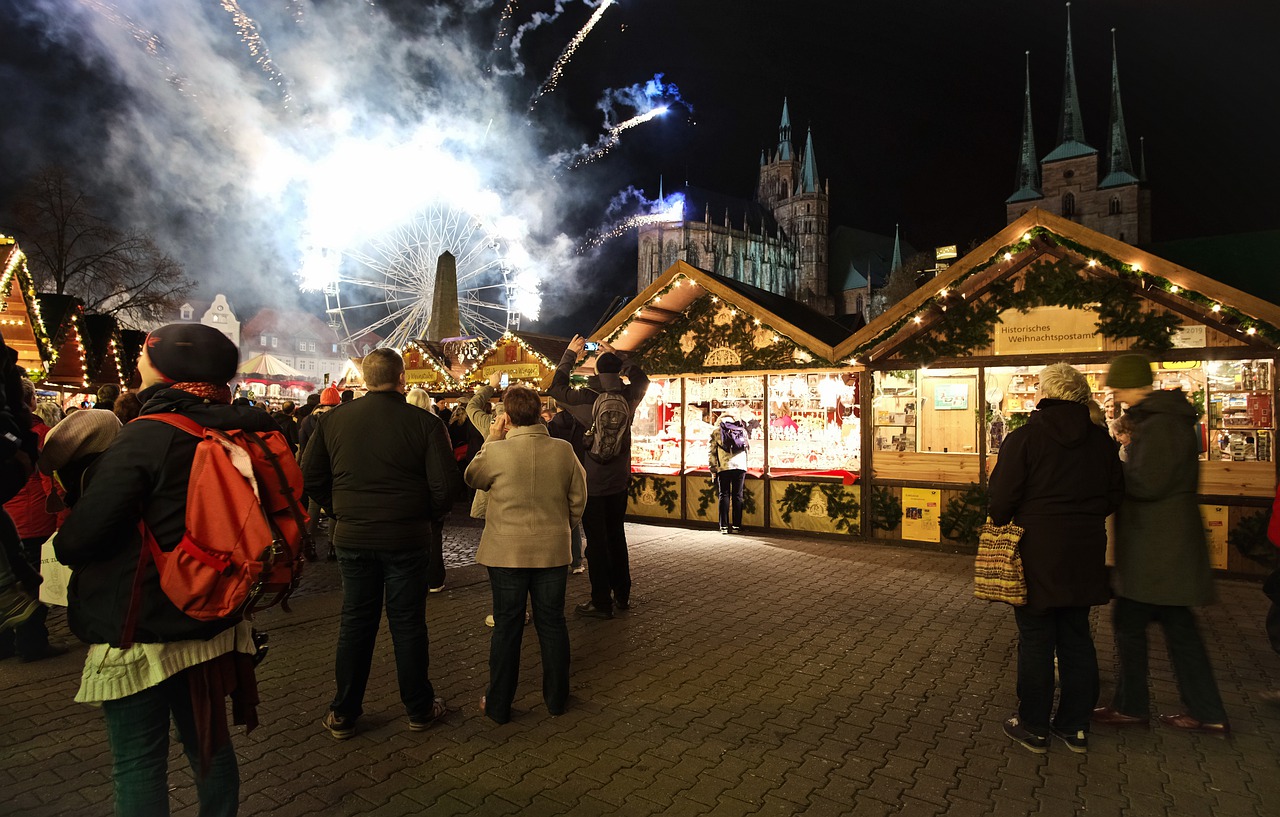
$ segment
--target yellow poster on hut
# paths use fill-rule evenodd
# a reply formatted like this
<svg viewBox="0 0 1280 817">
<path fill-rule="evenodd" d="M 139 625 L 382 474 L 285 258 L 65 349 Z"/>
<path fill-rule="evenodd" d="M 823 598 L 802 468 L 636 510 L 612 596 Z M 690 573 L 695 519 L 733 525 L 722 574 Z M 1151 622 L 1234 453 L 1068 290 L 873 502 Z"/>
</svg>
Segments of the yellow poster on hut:
<svg viewBox="0 0 1280 817">
<path fill-rule="evenodd" d="M 1211 568 L 1223 570 L 1227 569 L 1228 564 L 1228 510 L 1226 506 L 1208 505 L 1200 505 L 1203 520 Z"/>
<path fill-rule="evenodd" d="M 911 540 L 940 543 L 940 489 L 902 488 L 902 490 L 903 517 L 902 522 L 902 538 Z"/>
<path fill-rule="evenodd" d="M 1015 309 L 1006 310 L 999 315 L 1000 322 L 994 327 L 993 350 L 996 355 L 1006 355 L 1098 351 L 1102 350 L 1103 339 L 1097 332 L 1098 315 L 1095 311 L 1060 307 L 1037 307 L 1022 313 Z"/>
</svg>

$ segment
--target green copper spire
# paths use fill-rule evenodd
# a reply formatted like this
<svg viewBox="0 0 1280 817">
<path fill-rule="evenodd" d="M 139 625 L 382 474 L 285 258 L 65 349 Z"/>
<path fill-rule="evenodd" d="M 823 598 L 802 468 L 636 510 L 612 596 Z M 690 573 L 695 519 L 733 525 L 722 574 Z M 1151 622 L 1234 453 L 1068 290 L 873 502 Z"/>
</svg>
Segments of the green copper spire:
<svg viewBox="0 0 1280 817">
<path fill-rule="evenodd" d="M 899 225 L 895 223 L 895 235 L 894 244 L 890 268 L 891 272 L 898 271 L 903 265 L 900 241 L 900 234 Z"/>
<path fill-rule="evenodd" d="M 1016 180 L 1017 188 L 1014 194 L 1007 199 L 1006 204 L 1042 198 L 1040 167 L 1036 158 L 1030 98 L 1031 91 L 1029 71 L 1029 50 L 1026 55 L 1023 132 Z"/>
<path fill-rule="evenodd" d="M 799 187 L 799 192 L 806 193 L 818 192 L 818 181 L 811 129 L 808 129 L 807 134 Z"/>
<path fill-rule="evenodd" d="M 1097 151 L 1085 142 L 1083 126 L 1078 97 L 1074 64 L 1070 11 L 1070 2 L 1068 2 L 1067 35 L 1062 107 L 1059 127 L 1060 143 L 1043 161 L 1052 161 L 1097 153 Z"/>
<path fill-rule="evenodd" d="M 1124 120 L 1118 76 L 1118 63 L 1115 39 L 1115 28 L 1112 32 L 1113 42 L 1110 121 L 1108 147 L 1108 172 L 1099 187 L 1108 187 L 1133 183 L 1139 180 L 1135 175 Z"/>
<path fill-rule="evenodd" d="M 785 97 L 779 129 L 779 141 L 777 161 L 788 161 L 792 159 L 791 132 L 791 126 L 788 107 Z"/>
</svg>

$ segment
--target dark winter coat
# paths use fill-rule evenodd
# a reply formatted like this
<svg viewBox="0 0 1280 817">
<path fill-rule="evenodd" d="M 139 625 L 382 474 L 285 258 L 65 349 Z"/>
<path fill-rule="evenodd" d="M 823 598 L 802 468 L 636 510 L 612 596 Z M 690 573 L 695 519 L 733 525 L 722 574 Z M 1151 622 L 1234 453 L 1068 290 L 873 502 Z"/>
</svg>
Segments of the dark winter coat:
<svg viewBox="0 0 1280 817">
<path fill-rule="evenodd" d="M 1039 612 L 1052 608 L 1102 605 L 1110 600 L 1106 555 L 1105 518 L 1119 507 L 1124 487 L 1117 445 L 1103 429 L 1092 422 L 1084 404 L 1043 398 L 1024 426 L 1010 433 L 1003 443 L 989 483 L 991 519 L 1000 526 L 1012 521 L 1025 529 L 1020 548 L 1028 587 L 1028 611 Z"/>
<path fill-rule="evenodd" d="M 333 513 L 336 522 L 331 541 L 342 548 L 397 550 L 425 548 L 431 536 L 431 522 L 443 519 L 462 490 L 462 482 L 445 426 L 435 414 L 407 403 L 404 394 L 392 391 L 370 391 L 366 396 L 331 409 L 316 425 L 303 456 L 304 485 L 308 495 Z"/>
<path fill-rule="evenodd" d="M 1199 454 L 1196 411 L 1180 390 L 1155 391 L 1126 412 L 1135 426 L 1124 467 L 1126 496 L 1117 516 L 1116 569 L 1116 595 L 1146 603 L 1173 606 L 1196 606 L 1212 602 L 1214 594 L 1207 544 L 1198 500 Z"/>
<path fill-rule="evenodd" d="M 567 410 L 561 409 L 547 423 L 548 431 L 551 437 L 570 442 L 579 461 L 585 465 L 587 447 L 585 439 L 586 428 Z"/>
<path fill-rule="evenodd" d="M 605 373 L 597 374 L 590 379 L 587 387 L 574 389 L 571 383 L 572 372 L 577 362 L 577 355 L 571 350 L 567 350 L 558 365 L 547 393 L 572 414 L 588 430 L 592 424 L 592 411 L 596 398 L 603 392 L 619 392 L 627 398 L 632 416 L 647 392 L 649 379 L 637 365 L 625 360 L 619 374 Z M 609 496 L 625 492 L 629 485 L 631 470 L 630 454 L 631 432 L 629 427 L 621 440 L 622 449 L 620 454 L 607 463 L 597 462 L 588 455 L 584 460 L 589 496 Z M 624 385 L 623 376 L 629 381 Z"/>
<path fill-rule="evenodd" d="M 136 524 L 144 518 L 162 550 L 171 551 L 184 535 L 188 484 L 198 439 L 165 423 L 138 421 L 126 424 L 108 450 L 99 457 L 86 475 L 84 490 L 54 541 L 58 560 L 74 568 L 69 588 L 68 622 L 74 635 L 89 643 L 119 644 L 140 554 L 141 540 Z M 134 641 L 145 643 L 206 639 L 235 624 L 233 620 L 201 622 L 187 616 L 171 603 L 161 588 L 154 563 L 148 563 L 140 596 L 139 616 Z M 180 389 L 164 388 L 152 393 L 143 406 L 140 414 L 179 413 L 206 427 L 272 432 L 278 430 L 268 414 L 253 408 L 216 404 Z"/>
</svg>

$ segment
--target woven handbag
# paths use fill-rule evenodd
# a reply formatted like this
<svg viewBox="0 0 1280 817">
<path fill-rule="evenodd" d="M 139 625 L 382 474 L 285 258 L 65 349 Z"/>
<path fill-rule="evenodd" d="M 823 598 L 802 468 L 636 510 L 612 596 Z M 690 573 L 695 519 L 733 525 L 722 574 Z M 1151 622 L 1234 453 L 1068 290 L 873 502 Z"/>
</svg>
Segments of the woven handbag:
<svg viewBox="0 0 1280 817">
<path fill-rule="evenodd" d="M 1006 603 L 1015 606 L 1024 606 L 1027 602 L 1027 587 L 1019 547 L 1024 530 L 1013 523 L 1002 526 L 994 526 L 989 519 L 979 530 L 978 550 L 975 561 L 974 594 L 979 599 Z"/>
</svg>

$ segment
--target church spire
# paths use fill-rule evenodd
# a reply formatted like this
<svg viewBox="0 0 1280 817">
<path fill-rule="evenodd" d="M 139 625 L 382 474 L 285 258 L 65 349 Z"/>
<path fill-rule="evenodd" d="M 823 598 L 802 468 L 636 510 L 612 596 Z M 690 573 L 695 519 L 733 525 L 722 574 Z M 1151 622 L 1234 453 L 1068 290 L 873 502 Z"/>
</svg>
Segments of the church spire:
<svg viewBox="0 0 1280 817">
<path fill-rule="evenodd" d="M 895 223 L 895 233 L 894 244 L 890 268 L 891 273 L 900 269 L 903 265 L 900 241 L 900 232 L 899 225 Z"/>
<path fill-rule="evenodd" d="M 1014 194 L 1007 199 L 1006 203 L 1042 198 L 1040 169 L 1035 150 L 1031 108 L 1031 90 L 1029 70 L 1029 50 L 1026 57 L 1024 103 L 1024 113 L 1021 146 L 1016 180 L 1017 188 Z"/>
<path fill-rule="evenodd" d="M 1112 28 L 1112 52 L 1111 104 L 1108 146 L 1108 175 L 1100 182 L 1100 187 L 1107 187 L 1136 182 L 1139 178 L 1135 175 L 1123 114 L 1118 76 L 1118 63 L 1115 38 L 1115 29 Z"/>
<path fill-rule="evenodd" d="M 777 161 L 789 161 L 793 158 L 792 154 L 791 135 L 791 126 L 787 101 L 784 96 L 784 101 L 781 120 L 779 128 L 779 141 Z"/>
<path fill-rule="evenodd" d="M 1043 161 L 1051 161 L 1096 153 L 1095 149 L 1088 145 L 1085 140 L 1077 89 L 1074 62 L 1070 10 L 1070 2 L 1068 2 L 1066 53 L 1062 105 L 1059 127 L 1059 144 Z"/>
<path fill-rule="evenodd" d="M 807 132 L 799 188 L 799 192 L 806 193 L 819 192 L 817 179 L 816 162 L 813 145 L 811 128 Z"/>
<path fill-rule="evenodd" d="M 1145 137 L 1140 137 L 1139 156 L 1138 177 L 1140 181 L 1145 183 L 1147 180 L 1147 173 L 1145 155 Z"/>
</svg>

